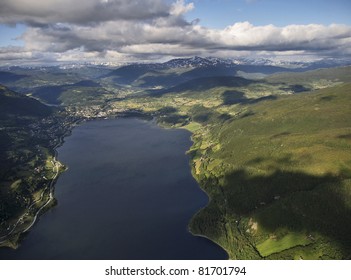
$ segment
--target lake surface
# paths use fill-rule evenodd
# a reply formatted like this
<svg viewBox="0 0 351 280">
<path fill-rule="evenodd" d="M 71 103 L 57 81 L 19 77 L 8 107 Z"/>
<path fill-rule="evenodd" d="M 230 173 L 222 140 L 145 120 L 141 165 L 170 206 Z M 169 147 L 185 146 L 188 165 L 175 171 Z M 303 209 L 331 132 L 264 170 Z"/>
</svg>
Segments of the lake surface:
<svg viewBox="0 0 351 280">
<path fill-rule="evenodd" d="M 187 228 L 190 219 L 199 209 L 207 204 L 208 198 L 200 189 L 190 172 L 189 159 L 185 153 L 191 145 L 190 133 L 184 130 L 163 129 L 150 122 L 130 118 L 122 119 L 89 121 L 74 129 L 72 135 L 66 138 L 63 146 L 58 149 L 58 159 L 70 168 L 59 177 L 55 187 L 55 196 L 59 204 L 43 215 L 26 237 L 18 250 L 0 249 L 0 259 L 181 259 L 228 259 L 226 252 L 208 239 L 191 235 Z"/>
</svg>

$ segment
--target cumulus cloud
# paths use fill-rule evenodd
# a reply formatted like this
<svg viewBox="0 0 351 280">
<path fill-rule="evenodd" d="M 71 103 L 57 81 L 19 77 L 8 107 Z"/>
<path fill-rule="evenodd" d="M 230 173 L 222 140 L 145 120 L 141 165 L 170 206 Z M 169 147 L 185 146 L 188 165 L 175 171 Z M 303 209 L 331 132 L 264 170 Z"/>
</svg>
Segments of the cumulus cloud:
<svg viewBox="0 0 351 280">
<path fill-rule="evenodd" d="M 139 23 L 127 21 L 112 21 L 90 27 L 75 25 L 70 26 L 54 25 L 47 28 L 33 27 L 29 28 L 22 37 L 28 50 L 62 52 L 72 49 L 83 47 L 87 50 L 96 51 L 111 50 L 133 45 L 140 47 L 146 44 L 173 45 L 179 48 L 188 47 L 210 49 L 249 50 L 283 51 L 294 50 L 306 50 L 313 51 L 333 49 L 340 47 L 347 47 L 351 39 L 351 27 L 333 24 L 328 26 L 318 25 L 291 25 L 284 27 L 277 27 L 272 25 L 262 26 L 255 26 L 247 22 L 239 22 L 222 30 L 210 29 L 195 25 L 168 25 L 154 21 L 150 23 Z"/>
<path fill-rule="evenodd" d="M 170 14 L 178 16 L 184 14 L 194 9 L 194 4 L 192 3 L 185 4 L 184 1 L 185 0 L 177 0 L 176 2 L 171 5 L 171 7 Z"/>
<path fill-rule="evenodd" d="M 344 45 L 350 41 L 351 37 L 351 26 L 333 24 L 328 26 L 314 24 L 306 25 L 291 25 L 284 27 L 277 27 L 273 25 L 259 26 L 255 26 L 247 22 L 239 22 L 220 31 L 212 30 L 207 33 L 210 40 L 218 42 L 218 47 L 234 49 L 279 51 L 296 50 L 319 50 L 332 49 L 338 46 Z"/>
<path fill-rule="evenodd" d="M 223 29 L 212 29 L 201 26 L 198 21 L 189 22 L 185 20 L 184 14 L 195 8 L 193 3 L 182 0 L 86 0 L 82 1 L 62 0 L 1 0 L 0 23 L 14 24 L 20 22 L 24 23 L 28 26 L 21 38 L 25 43 L 23 50 L 17 52 L 19 57 L 40 59 L 40 53 L 44 54 L 42 59 L 54 59 L 61 61 L 113 59 L 122 61 L 135 58 L 145 58 L 199 55 L 220 55 L 225 56 L 242 54 L 259 53 L 270 53 L 274 56 L 278 53 L 287 53 L 331 55 L 351 55 L 351 27 L 346 25 L 332 24 L 328 26 L 315 24 L 303 25 L 290 25 L 283 27 L 279 27 L 272 25 L 256 26 L 248 22 L 238 22 Z M 4 60 L 7 54 L 15 59 L 17 53 L 3 48 L 0 52 L 0 59 Z"/>
</svg>

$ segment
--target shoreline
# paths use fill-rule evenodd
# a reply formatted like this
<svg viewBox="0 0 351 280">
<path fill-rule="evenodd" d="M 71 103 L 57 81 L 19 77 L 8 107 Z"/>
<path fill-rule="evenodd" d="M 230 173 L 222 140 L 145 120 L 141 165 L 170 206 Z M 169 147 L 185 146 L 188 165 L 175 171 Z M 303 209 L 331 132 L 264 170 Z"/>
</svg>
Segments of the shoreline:
<svg viewBox="0 0 351 280">
<path fill-rule="evenodd" d="M 211 201 L 211 197 L 210 196 L 204 189 L 198 181 L 196 177 L 194 172 L 193 159 L 190 155 L 189 157 L 189 152 L 191 151 L 191 147 L 195 145 L 195 142 L 193 138 L 194 132 L 184 127 L 179 127 L 175 129 L 184 129 L 190 132 L 191 136 L 190 138 L 192 143 L 193 143 L 186 152 L 189 158 L 189 167 L 191 172 L 191 176 L 193 177 L 197 184 L 200 190 L 204 193 L 205 193 L 208 198 L 208 201 L 206 205 L 202 207 L 197 211 L 193 214 L 188 224 L 188 232 L 194 236 L 204 238 L 212 242 L 221 248 L 227 255 L 227 260 L 230 260 L 230 256 L 229 253 L 224 247 L 214 240 L 207 236 L 202 234 L 198 234 L 194 233 L 191 229 L 191 224 L 195 216 L 203 210 L 209 205 Z"/>
<path fill-rule="evenodd" d="M 196 180 L 196 178 L 193 174 L 193 172 L 191 172 L 193 177 L 196 181 L 200 189 L 200 190 L 204 192 L 208 198 L 208 200 L 207 204 L 199 209 L 191 218 L 188 224 L 188 230 L 193 236 L 205 238 L 209 240 L 221 248 L 226 252 L 227 256 L 227 260 L 229 260 L 231 259 L 228 251 L 220 244 L 216 241 L 205 235 L 201 234 L 194 233 L 191 229 L 191 224 L 195 216 L 203 210 L 210 204 L 211 200 L 211 198 L 207 192 L 202 188 L 200 183 Z M 192 169 L 191 165 L 190 166 Z M 191 160 L 190 161 L 191 163 Z"/>
<path fill-rule="evenodd" d="M 58 142 L 53 148 L 49 148 L 53 153 L 53 168 L 57 169 L 53 178 L 49 181 L 47 185 L 43 190 L 40 196 L 40 200 L 32 202 L 32 203 L 29 207 L 25 209 L 23 214 L 21 214 L 17 220 L 13 222 L 13 224 L 8 227 L 9 231 L 7 233 L 0 237 L 0 249 L 4 247 L 10 248 L 16 250 L 20 245 L 21 241 L 21 237 L 28 232 L 35 224 L 38 220 L 41 214 L 55 206 L 49 206 L 54 201 L 55 197 L 54 195 L 55 187 L 56 182 L 59 177 L 60 173 L 67 171 L 67 166 L 64 171 L 60 171 L 60 167 L 65 166 L 57 159 L 58 153 L 57 149 L 63 145 L 66 137 L 70 136 L 74 128 L 84 122 L 91 120 L 100 120 L 109 119 L 122 117 L 123 118 L 134 117 L 133 114 L 136 114 L 136 117 L 140 117 L 140 114 L 137 112 L 125 112 L 121 114 L 113 116 L 105 117 L 97 117 L 85 118 L 81 117 L 77 120 L 69 125 L 66 131 L 58 138 Z M 31 209 L 34 207 L 37 202 L 41 201 L 44 197 L 48 197 L 47 201 L 37 209 L 35 213 L 31 215 L 31 219 L 26 223 L 30 224 L 22 229 L 18 229 L 18 226 L 24 224 L 23 220 L 29 217 Z M 148 118 L 149 116 L 145 114 L 141 114 L 142 118 Z M 48 194 L 44 194 L 48 191 Z"/>
<path fill-rule="evenodd" d="M 49 206 L 54 200 L 55 186 L 60 174 L 68 169 L 60 170 L 63 165 L 58 159 L 58 153 L 57 149 L 63 145 L 66 137 L 70 135 L 75 127 L 86 121 L 122 118 L 128 118 L 132 117 L 147 120 L 164 129 L 182 129 L 186 130 L 190 133 L 190 137 L 192 144 L 185 153 L 187 154 L 191 149 L 194 144 L 193 136 L 194 132 L 184 127 L 165 127 L 156 122 L 157 116 L 151 116 L 148 114 L 139 114 L 134 115 L 134 112 L 128 113 L 125 114 L 118 115 L 105 118 L 93 118 L 81 119 L 71 124 L 67 131 L 59 138 L 59 142 L 52 148 L 51 148 L 54 154 L 53 159 L 53 169 L 56 169 L 54 176 L 43 191 L 41 195 L 41 199 L 48 196 L 47 201 L 37 209 L 28 226 L 15 232 L 23 218 L 28 214 L 31 209 L 31 207 L 35 205 L 36 201 L 34 201 L 26 211 L 18 218 L 11 231 L 4 236 L 0 237 L 0 247 L 8 247 L 15 250 L 20 246 L 21 236 L 29 232 L 39 219 L 41 214 L 43 214 L 51 208 L 55 205 Z M 191 171 L 191 175 L 195 180 L 200 190 L 206 194 L 208 201 L 204 206 L 194 213 L 188 223 L 187 230 L 192 236 L 204 238 L 220 247 L 227 255 L 227 260 L 230 259 L 228 251 L 222 246 L 214 240 L 205 235 L 192 233 L 191 224 L 194 217 L 201 211 L 208 206 L 211 200 L 210 196 L 208 194 L 200 185 L 193 173 L 192 166 L 192 160 L 189 156 L 188 164 Z M 14 241 L 10 240 L 15 237 Z M 44 194 L 48 191 L 47 195 Z"/>
<path fill-rule="evenodd" d="M 57 158 L 58 157 L 58 153 L 57 149 L 63 145 L 66 137 L 71 135 L 73 128 L 83 120 L 79 120 L 79 121 L 72 123 L 64 134 L 60 136 L 58 142 L 55 146 L 49 149 L 54 153 L 52 160 L 53 165 L 53 169 L 56 169 L 54 176 L 48 183 L 46 187 L 43 189 L 39 200 L 32 202 L 32 203 L 17 220 L 12 226 L 13 228 L 6 234 L 0 237 L 0 247 L 7 247 L 12 249 L 16 249 L 20 246 L 20 242 L 22 235 L 28 232 L 35 224 L 39 220 L 40 215 L 44 213 L 43 210 L 48 210 L 54 206 L 49 206 L 55 199 L 54 195 L 55 185 L 58 178 L 60 174 L 66 170 L 60 170 L 60 168 L 64 166 Z M 23 229 L 19 229 L 18 226 L 24 224 L 23 220 L 28 217 L 30 212 L 37 202 L 40 202 L 44 197 L 48 197 L 47 201 L 42 205 L 38 208 L 29 221 L 27 222 L 30 224 Z M 15 232 L 17 228 L 18 232 Z M 14 238 L 14 241 L 10 240 Z M 46 191 L 48 193 L 45 195 Z"/>
</svg>

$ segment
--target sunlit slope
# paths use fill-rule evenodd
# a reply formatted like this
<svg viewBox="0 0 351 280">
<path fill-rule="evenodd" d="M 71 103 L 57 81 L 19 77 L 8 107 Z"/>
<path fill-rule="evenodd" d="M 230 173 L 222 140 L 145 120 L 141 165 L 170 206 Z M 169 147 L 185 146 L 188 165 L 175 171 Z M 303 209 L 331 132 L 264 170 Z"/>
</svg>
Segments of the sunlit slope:
<svg viewBox="0 0 351 280">
<path fill-rule="evenodd" d="M 330 84 L 330 82 L 350 82 L 351 78 L 351 66 L 344 67 L 332 68 L 325 69 L 321 69 L 299 73 L 285 73 L 275 74 L 268 77 L 265 80 L 272 83 L 277 82 L 279 83 L 284 82 L 288 84 L 300 84 L 304 85 L 308 84 L 309 85 L 313 84 L 322 86 L 324 84 Z"/>
<path fill-rule="evenodd" d="M 224 247 L 229 253 L 231 258 L 245 259 L 266 257 L 275 259 L 286 258 L 290 259 L 351 258 L 351 84 L 342 84 L 334 87 L 306 93 L 282 97 L 275 100 L 265 101 L 247 106 L 249 114 L 226 122 L 220 126 L 213 126 L 206 137 L 195 137 L 194 158 L 194 174 L 211 198 L 210 204 L 193 219 L 191 226 L 193 232 L 208 236 Z"/>
</svg>

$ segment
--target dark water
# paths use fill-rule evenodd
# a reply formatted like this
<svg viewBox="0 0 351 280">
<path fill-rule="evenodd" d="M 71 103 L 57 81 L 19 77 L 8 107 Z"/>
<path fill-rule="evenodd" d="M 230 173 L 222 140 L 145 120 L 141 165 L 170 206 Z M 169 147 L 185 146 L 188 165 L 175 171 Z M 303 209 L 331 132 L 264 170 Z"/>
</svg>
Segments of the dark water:
<svg viewBox="0 0 351 280">
<path fill-rule="evenodd" d="M 69 170 L 60 176 L 56 185 L 55 196 L 58 201 L 58 205 L 40 218 L 40 220 L 29 233 L 18 250 L 0 249 L 0 259 L 227 259 L 227 254 L 221 248 L 205 238 L 192 236 L 187 230 L 188 222 L 194 214 L 207 203 L 207 197 L 200 189 L 190 173 L 189 160 L 185 153 L 190 146 L 190 134 L 184 130 L 170 130 L 162 129 L 151 123 L 136 119 L 118 119 L 114 120 L 91 121 L 74 129 L 72 134 L 58 151 L 60 161 L 68 166 Z"/>
</svg>

